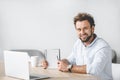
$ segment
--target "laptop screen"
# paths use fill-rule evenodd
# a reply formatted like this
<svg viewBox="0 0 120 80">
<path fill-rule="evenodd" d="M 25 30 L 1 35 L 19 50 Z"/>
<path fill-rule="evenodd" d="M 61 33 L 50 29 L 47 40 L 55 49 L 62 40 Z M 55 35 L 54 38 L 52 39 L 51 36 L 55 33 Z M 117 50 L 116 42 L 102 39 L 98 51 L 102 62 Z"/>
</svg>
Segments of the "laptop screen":
<svg viewBox="0 0 120 80">
<path fill-rule="evenodd" d="M 39 79 L 50 78 L 48 76 L 44 75 L 31 75 L 30 77 L 30 74 L 29 69 L 30 71 L 29 67 L 30 69 L 29 64 L 29 57 L 27 52 L 23 52 L 11 51 L 4 51 L 4 57 L 5 69 L 5 73 L 8 77 L 9 76 L 17 78 L 30 80 L 28 79 L 32 80 Z"/>
<path fill-rule="evenodd" d="M 5 70 L 5 74 L 8 76 L 19 78 L 24 79 L 29 79 L 29 61 L 28 63 L 29 59 L 28 54 L 26 52 L 22 52 L 10 51 L 4 51 L 4 56 Z"/>
</svg>

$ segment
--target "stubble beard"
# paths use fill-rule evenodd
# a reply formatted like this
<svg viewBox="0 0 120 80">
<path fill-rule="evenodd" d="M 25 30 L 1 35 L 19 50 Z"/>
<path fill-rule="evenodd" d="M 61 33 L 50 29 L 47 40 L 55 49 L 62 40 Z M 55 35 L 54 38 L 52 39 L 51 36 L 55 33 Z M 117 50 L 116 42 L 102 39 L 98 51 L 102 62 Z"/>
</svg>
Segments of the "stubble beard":
<svg viewBox="0 0 120 80">
<path fill-rule="evenodd" d="M 91 38 L 93 34 L 92 31 L 90 36 L 89 36 L 84 40 L 81 39 L 81 36 L 80 39 L 83 43 L 84 42 L 88 42 Z"/>
</svg>

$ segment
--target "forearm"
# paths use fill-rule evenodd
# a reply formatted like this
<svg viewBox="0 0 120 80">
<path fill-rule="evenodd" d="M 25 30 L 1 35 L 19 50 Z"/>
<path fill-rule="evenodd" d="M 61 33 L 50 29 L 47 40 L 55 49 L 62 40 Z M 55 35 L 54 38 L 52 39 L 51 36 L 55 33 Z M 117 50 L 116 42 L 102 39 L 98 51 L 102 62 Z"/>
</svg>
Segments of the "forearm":
<svg viewBox="0 0 120 80">
<path fill-rule="evenodd" d="M 86 74 L 87 73 L 86 70 L 86 65 L 81 66 L 73 65 L 72 69 L 71 67 L 71 72 L 78 73 Z"/>
</svg>

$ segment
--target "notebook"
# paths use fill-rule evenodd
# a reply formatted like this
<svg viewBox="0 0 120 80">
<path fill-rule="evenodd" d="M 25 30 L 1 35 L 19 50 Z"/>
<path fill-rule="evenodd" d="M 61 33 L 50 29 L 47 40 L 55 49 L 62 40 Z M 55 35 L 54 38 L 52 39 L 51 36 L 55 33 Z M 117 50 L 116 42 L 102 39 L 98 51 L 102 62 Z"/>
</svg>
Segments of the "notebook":
<svg viewBox="0 0 120 80">
<path fill-rule="evenodd" d="M 49 65 L 48 64 L 48 68 L 53 68 L 51 69 L 58 68 L 58 62 L 60 59 L 60 49 L 48 49 L 46 52 L 45 57 Z"/>
<path fill-rule="evenodd" d="M 8 76 L 21 79 L 30 80 L 36 80 L 40 79 L 49 78 L 48 76 L 44 75 L 34 75 L 36 74 L 32 75 L 31 76 L 29 69 L 30 71 L 29 67 L 30 69 L 29 64 L 29 57 L 27 52 L 21 52 L 13 51 L 9 51 L 5 50 L 4 53 L 4 57 L 5 71 L 5 75 Z"/>
</svg>

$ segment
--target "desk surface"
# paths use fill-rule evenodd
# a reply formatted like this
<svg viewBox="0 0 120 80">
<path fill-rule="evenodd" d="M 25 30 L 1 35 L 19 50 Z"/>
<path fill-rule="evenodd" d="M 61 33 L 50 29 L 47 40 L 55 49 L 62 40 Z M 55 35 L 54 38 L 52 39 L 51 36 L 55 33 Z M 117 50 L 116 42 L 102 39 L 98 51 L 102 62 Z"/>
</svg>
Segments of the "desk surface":
<svg viewBox="0 0 120 80">
<path fill-rule="evenodd" d="M 43 79 L 46 80 L 100 80 L 96 77 L 88 74 L 81 74 L 73 73 L 61 72 L 56 69 L 43 69 L 40 67 L 35 67 L 37 68 L 33 68 L 31 69 L 32 73 L 37 74 L 42 74 L 47 75 L 51 78 L 47 79 Z M 2 62 L 0 62 L 0 80 L 20 80 L 18 79 L 10 77 L 6 76 L 5 77 L 4 70 L 4 66 Z"/>
</svg>

